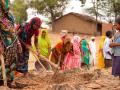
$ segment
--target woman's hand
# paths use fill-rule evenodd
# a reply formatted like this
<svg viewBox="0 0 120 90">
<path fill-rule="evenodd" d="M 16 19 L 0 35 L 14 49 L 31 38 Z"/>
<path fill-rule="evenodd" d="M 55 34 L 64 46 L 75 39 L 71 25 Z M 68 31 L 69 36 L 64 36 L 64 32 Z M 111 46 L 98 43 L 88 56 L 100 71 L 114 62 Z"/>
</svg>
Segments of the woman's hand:
<svg viewBox="0 0 120 90">
<path fill-rule="evenodd" d="M 18 44 L 19 53 L 22 53 L 22 48 L 20 44 Z"/>
</svg>

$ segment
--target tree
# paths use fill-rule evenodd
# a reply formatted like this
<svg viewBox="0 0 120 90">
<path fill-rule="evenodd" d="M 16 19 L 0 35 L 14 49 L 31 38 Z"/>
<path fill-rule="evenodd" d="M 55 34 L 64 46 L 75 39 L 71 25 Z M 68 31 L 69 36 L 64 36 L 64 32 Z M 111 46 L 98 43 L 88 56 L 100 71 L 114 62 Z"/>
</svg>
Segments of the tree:
<svg viewBox="0 0 120 90">
<path fill-rule="evenodd" d="M 39 11 L 38 12 L 50 18 L 52 22 L 56 19 L 62 16 L 63 14 L 63 12 L 68 1 L 69 0 L 33 0 L 32 2 L 31 0 L 30 6 L 35 8 Z"/>
<path fill-rule="evenodd" d="M 120 0 L 91 0 L 95 2 L 93 2 L 93 7 L 86 9 L 86 11 L 90 14 L 94 16 L 98 15 L 98 17 L 104 17 L 102 16 L 106 17 L 109 17 L 109 20 L 107 21 L 111 22 L 111 17 L 115 17 L 116 18 L 120 13 Z"/>
<path fill-rule="evenodd" d="M 78 0 L 81 1 L 82 6 L 84 6 L 86 2 L 86 0 Z"/>
<path fill-rule="evenodd" d="M 112 5 L 111 11 L 113 11 L 115 16 L 115 19 L 119 14 L 120 16 L 120 0 L 110 0 Z"/>
<path fill-rule="evenodd" d="M 17 22 L 21 22 L 26 21 L 27 17 L 27 11 L 26 13 L 27 6 L 28 5 L 24 3 L 24 0 L 14 0 L 14 2 L 11 6 L 11 10 L 12 10 L 14 17 L 15 15 L 16 21 Z"/>
</svg>

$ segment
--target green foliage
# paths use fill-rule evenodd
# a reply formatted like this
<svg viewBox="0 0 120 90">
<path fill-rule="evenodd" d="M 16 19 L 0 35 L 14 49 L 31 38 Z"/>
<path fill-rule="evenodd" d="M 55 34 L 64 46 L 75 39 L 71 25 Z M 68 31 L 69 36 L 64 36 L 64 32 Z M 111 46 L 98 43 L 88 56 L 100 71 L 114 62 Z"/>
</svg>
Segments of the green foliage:
<svg viewBox="0 0 120 90">
<path fill-rule="evenodd" d="M 24 0 L 15 0 L 13 4 L 11 5 L 11 9 L 15 17 L 17 23 L 18 22 L 22 22 L 26 20 L 27 18 L 27 14 L 26 10 L 27 8 L 27 4 L 24 3 Z"/>
<path fill-rule="evenodd" d="M 30 6 L 35 8 L 39 11 L 38 12 L 50 18 L 51 20 L 52 21 L 53 21 L 59 17 L 61 17 L 63 14 L 63 12 L 68 1 L 69 0 L 33 0 L 32 2 L 31 0 Z"/>
</svg>

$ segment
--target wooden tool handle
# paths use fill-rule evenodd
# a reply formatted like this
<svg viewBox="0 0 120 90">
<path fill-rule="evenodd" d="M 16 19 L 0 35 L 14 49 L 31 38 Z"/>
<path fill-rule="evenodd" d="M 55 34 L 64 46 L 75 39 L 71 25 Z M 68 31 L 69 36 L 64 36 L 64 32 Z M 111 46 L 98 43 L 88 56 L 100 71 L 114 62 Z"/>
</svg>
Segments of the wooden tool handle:
<svg viewBox="0 0 120 90">
<path fill-rule="evenodd" d="M 7 86 L 7 80 L 5 67 L 4 58 L 2 54 L 1 53 L 0 58 L 1 62 L 2 72 L 4 84 L 4 86 L 8 87 Z"/>
</svg>

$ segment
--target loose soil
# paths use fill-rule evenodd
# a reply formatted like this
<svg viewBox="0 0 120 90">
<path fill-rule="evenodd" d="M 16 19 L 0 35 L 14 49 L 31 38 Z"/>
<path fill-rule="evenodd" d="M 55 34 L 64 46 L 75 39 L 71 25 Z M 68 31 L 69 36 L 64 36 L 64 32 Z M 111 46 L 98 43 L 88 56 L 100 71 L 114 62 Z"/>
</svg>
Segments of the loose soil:
<svg viewBox="0 0 120 90">
<path fill-rule="evenodd" d="M 96 70 L 82 70 L 82 71 L 79 69 L 68 70 L 63 72 L 61 71 L 55 73 L 49 72 L 39 72 L 33 71 L 29 72 L 29 74 L 27 78 L 22 77 L 16 78 L 14 82 L 15 86 L 16 87 L 11 90 L 120 90 L 120 81 L 118 77 L 116 77 L 116 78 L 111 75 L 111 68 L 107 70 L 100 70 L 102 71 Z M 4 90 L 4 87 L 0 87 L 0 90 Z"/>
</svg>

